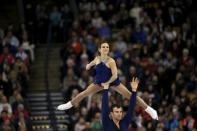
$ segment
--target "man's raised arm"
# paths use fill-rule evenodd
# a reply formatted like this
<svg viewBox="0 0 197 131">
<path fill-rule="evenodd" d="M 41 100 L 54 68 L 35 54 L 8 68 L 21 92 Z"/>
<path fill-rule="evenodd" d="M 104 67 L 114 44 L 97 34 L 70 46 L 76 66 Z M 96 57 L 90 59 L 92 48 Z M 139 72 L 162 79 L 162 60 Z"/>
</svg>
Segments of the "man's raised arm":
<svg viewBox="0 0 197 131">
<path fill-rule="evenodd" d="M 133 114 L 135 108 L 136 102 L 136 97 L 137 93 L 136 92 L 138 87 L 139 81 L 137 78 L 133 78 L 131 83 L 130 84 L 132 88 L 132 96 L 131 94 L 129 105 L 128 110 L 124 118 L 123 117 L 123 122 L 124 120 L 125 124 L 129 125 L 130 124 L 132 120 Z"/>
</svg>

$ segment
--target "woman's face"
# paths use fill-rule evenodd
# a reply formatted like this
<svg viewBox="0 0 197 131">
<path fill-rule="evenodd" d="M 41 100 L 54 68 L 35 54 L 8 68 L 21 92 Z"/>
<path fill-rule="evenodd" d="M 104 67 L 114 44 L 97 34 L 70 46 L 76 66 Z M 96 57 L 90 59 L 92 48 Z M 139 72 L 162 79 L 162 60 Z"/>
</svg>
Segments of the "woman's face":
<svg viewBox="0 0 197 131">
<path fill-rule="evenodd" d="M 107 43 L 102 43 L 100 48 L 99 49 L 100 54 L 103 55 L 108 55 L 109 51 L 109 44 Z"/>
</svg>

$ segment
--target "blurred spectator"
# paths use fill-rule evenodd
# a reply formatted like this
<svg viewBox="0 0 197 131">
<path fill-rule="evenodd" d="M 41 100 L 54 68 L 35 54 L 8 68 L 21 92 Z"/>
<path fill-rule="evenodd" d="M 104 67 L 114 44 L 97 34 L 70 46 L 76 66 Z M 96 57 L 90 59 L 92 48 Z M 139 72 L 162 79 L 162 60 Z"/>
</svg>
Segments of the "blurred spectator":
<svg viewBox="0 0 197 131">
<path fill-rule="evenodd" d="M 22 36 L 22 40 L 21 47 L 28 55 L 31 61 L 33 62 L 35 58 L 34 53 L 34 51 L 35 45 L 31 44 L 30 43 L 28 40 L 27 32 L 23 32 Z"/>
<path fill-rule="evenodd" d="M 20 112 L 19 115 L 18 119 L 17 117 L 16 120 L 15 126 L 17 131 L 31 131 L 32 130 L 31 127 L 30 121 L 26 119 L 23 112 Z"/>
<path fill-rule="evenodd" d="M 59 12 L 57 7 L 55 6 L 54 5 L 52 12 L 50 14 L 50 16 L 49 16 L 52 28 L 52 33 L 54 34 L 52 34 L 55 39 L 56 42 L 58 40 L 58 38 L 60 31 L 60 27 L 61 17 L 61 13 Z"/>
<path fill-rule="evenodd" d="M 86 123 L 83 117 L 80 117 L 77 123 L 76 123 L 74 131 L 83 131 L 86 127 Z"/>
<path fill-rule="evenodd" d="M 4 47 L 5 45 L 9 46 L 11 53 L 14 54 L 16 53 L 17 49 L 19 46 L 19 41 L 17 37 L 13 35 L 13 33 L 10 29 L 7 33 L 7 34 L 4 39 L 3 42 Z"/>
<path fill-rule="evenodd" d="M 101 113 L 99 112 L 97 112 L 94 117 L 91 123 L 91 129 L 95 131 L 101 131 L 102 129 L 101 117 Z"/>
<path fill-rule="evenodd" d="M 0 124 L 1 126 L 4 122 L 5 121 L 8 119 L 9 120 L 11 120 L 11 116 L 9 115 L 7 110 L 2 110 L 0 116 Z"/>
<path fill-rule="evenodd" d="M 139 21 L 140 17 L 140 14 L 142 10 L 142 9 L 137 2 L 135 3 L 133 8 L 131 8 L 130 13 L 130 17 L 134 18 L 137 26 L 140 24 L 140 19 Z"/>
<path fill-rule="evenodd" d="M 0 127 L 1 130 L 4 131 L 15 131 L 15 129 L 13 125 L 9 119 L 6 119 L 2 124 Z"/>
<path fill-rule="evenodd" d="M 6 96 L 2 96 L 0 100 L 1 100 L 0 103 L 0 112 L 5 111 L 9 112 L 8 113 L 8 115 L 12 115 L 12 110 L 11 106 L 8 102 Z"/>
<path fill-rule="evenodd" d="M 0 54 L 0 64 L 6 66 L 8 63 L 8 65 L 12 65 L 14 63 L 15 59 L 11 53 L 10 52 L 9 48 L 8 47 L 4 47 L 3 52 L 4 53 Z M 1 68 L 3 68 L 2 66 Z"/>
<path fill-rule="evenodd" d="M 15 119 L 19 119 L 21 116 L 20 115 L 24 115 L 24 119 L 27 120 L 29 119 L 29 112 L 25 109 L 23 104 L 19 104 L 17 107 L 17 108 L 14 113 L 14 117 Z M 22 113 L 23 114 L 21 114 L 21 113 Z"/>
<path fill-rule="evenodd" d="M 21 59 L 27 66 L 29 64 L 29 60 L 28 56 L 25 52 L 23 48 L 20 47 L 17 53 L 16 54 L 16 58 L 17 58 Z"/>
<path fill-rule="evenodd" d="M 104 22 L 102 22 L 100 27 L 98 29 L 98 36 L 103 39 L 110 39 L 112 35 L 110 27 Z"/>
<path fill-rule="evenodd" d="M 101 28 L 103 23 L 103 20 L 98 11 L 94 12 L 94 15 L 92 19 L 92 26 L 97 29 Z"/>
</svg>

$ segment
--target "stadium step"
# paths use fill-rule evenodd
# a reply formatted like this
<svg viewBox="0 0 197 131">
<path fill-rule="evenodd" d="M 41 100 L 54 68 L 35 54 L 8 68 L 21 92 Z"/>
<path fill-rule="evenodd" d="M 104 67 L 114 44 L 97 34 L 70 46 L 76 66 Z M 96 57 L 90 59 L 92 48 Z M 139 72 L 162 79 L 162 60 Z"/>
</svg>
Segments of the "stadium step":
<svg viewBox="0 0 197 131">
<path fill-rule="evenodd" d="M 31 68 L 30 78 L 31 78 L 29 82 L 29 89 L 30 91 L 34 91 L 36 90 L 38 91 L 44 89 L 42 88 L 46 88 L 45 81 L 45 69 L 46 71 L 45 63 L 47 47 L 47 43 L 45 46 L 44 44 L 41 46 L 36 46 L 35 51 L 35 60 L 33 64 L 32 64 L 30 68 Z M 48 78 L 48 87 L 51 91 L 52 90 L 54 89 L 59 90 L 60 86 L 60 82 L 59 77 L 60 79 L 60 74 L 59 69 L 61 62 L 59 55 L 59 50 L 60 52 L 61 45 L 56 46 L 52 45 L 52 46 L 48 51 L 48 55 L 47 53 L 48 59 L 48 64 L 47 68 Z"/>
<path fill-rule="evenodd" d="M 64 102 L 61 92 L 53 92 L 48 94 L 45 92 L 30 92 L 32 93 L 27 93 L 27 99 L 29 104 L 31 115 L 30 119 L 31 119 L 33 127 L 34 130 L 39 131 L 52 131 L 54 130 L 52 126 L 55 119 L 57 124 L 58 130 L 59 131 L 67 131 L 67 126 L 69 123 L 68 119 L 68 115 L 65 114 L 65 111 L 60 111 L 56 110 L 57 105 L 58 105 Z M 50 117 L 52 116 L 52 112 L 55 116 L 55 118 L 54 118 Z M 51 103 L 49 103 L 48 99 L 52 100 L 51 101 Z M 51 105 L 52 105 L 52 107 L 48 107 Z"/>
<path fill-rule="evenodd" d="M 40 46 L 36 46 L 35 53 L 35 60 L 32 66 L 31 67 L 30 79 L 29 84 L 29 90 L 27 96 L 28 101 L 29 103 L 31 114 L 31 119 L 33 127 L 34 130 L 39 131 L 67 131 L 67 125 L 69 124 L 68 117 L 67 115 L 66 117 L 65 111 L 60 111 L 56 110 L 56 107 L 60 104 L 64 103 L 64 99 L 61 92 L 57 92 L 58 89 L 59 91 L 60 85 L 60 75 L 59 68 L 61 63 L 60 61 L 59 52 L 61 45 L 57 46 L 51 45 L 52 46 L 48 51 L 48 64 L 46 68 L 45 64 L 46 54 L 47 49 L 47 45 L 48 44 Z M 46 88 L 47 84 L 49 86 Z M 47 71 L 46 73 L 45 75 L 45 71 Z M 48 80 L 48 83 L 44 83 L 47 82 Z"/>
<path fill-rule="evenodd" d="M 51 125 L 47 124 L 40 124 L 42 125 L 33 126 L 33 129 L 36 131 L 54 131 Z M 57 125 L 58 129 L 57 131 L 67 131 L 67 125 L 63 124 L 59 124 Z"/>
</svg>

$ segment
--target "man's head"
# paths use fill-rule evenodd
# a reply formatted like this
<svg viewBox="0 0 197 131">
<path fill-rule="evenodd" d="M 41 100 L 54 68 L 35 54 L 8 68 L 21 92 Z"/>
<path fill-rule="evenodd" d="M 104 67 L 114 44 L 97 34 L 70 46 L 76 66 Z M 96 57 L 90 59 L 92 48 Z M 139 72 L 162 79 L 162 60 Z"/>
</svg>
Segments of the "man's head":
<svg viewBox="0 0 197 131">
<path fill-rule="evenodd" d="M 122 119 L 123 115 L 123 110 L 121 106 L 119 105 L 112 105 L 111 107 L 111 111 L 110 112 L 112 113 L 110 113 L 113 120 L 120 121 Z"/>
</svg>

